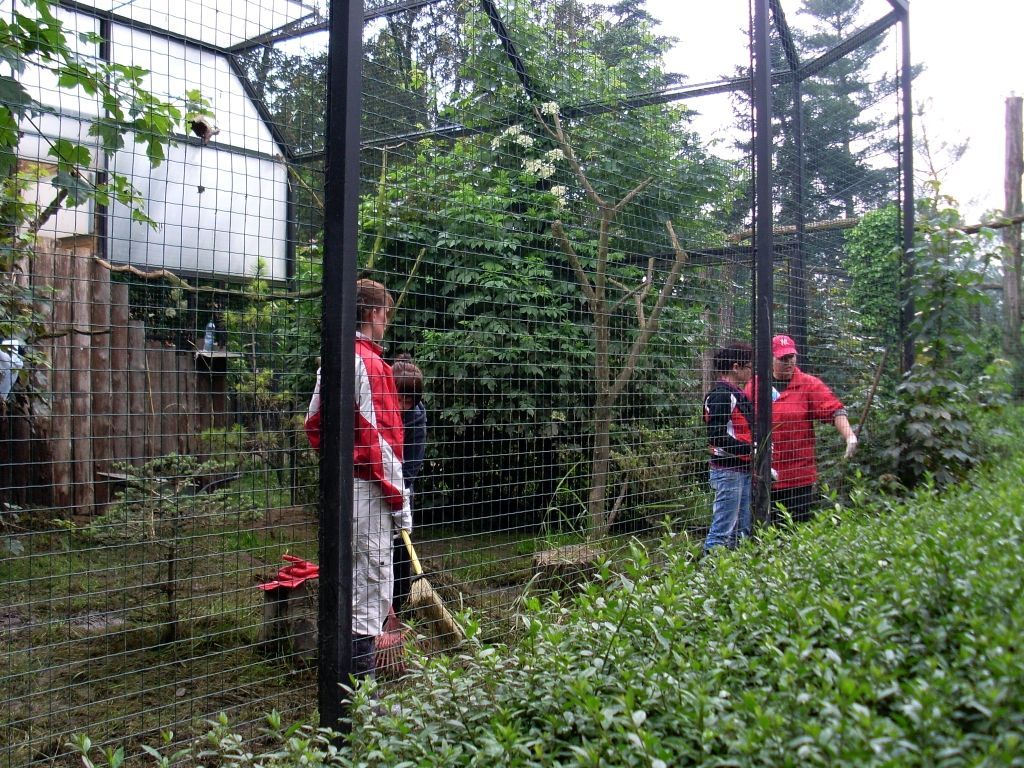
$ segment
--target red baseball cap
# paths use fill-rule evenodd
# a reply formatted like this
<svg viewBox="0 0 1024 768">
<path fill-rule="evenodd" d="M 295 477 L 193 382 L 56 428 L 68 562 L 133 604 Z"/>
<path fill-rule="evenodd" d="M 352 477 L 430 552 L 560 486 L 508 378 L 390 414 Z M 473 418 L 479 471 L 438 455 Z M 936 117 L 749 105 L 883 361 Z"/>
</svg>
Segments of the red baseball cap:
<svg viewBox="0 0 1024 768">
<path fill-rule="evenodd" d="M 797 353 L 797 348 L 793 339 L 789 335 L 775 335 L 772 340 L 772 351 L 773 357 L 778 358 Z"/>
</svg>

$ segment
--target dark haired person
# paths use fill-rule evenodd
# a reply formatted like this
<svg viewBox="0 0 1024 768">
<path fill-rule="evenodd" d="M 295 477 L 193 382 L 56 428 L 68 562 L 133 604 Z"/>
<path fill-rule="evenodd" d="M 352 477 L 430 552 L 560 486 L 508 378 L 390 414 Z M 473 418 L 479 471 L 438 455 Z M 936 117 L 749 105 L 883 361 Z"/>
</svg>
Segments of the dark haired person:
<svg viewBox="0 0 1024 768">
<path fill-rule="evenodd" d="M 719 546 L 734 548 L 742 537 L 749 536 L 752 530 L 751 497 L 751 470 L 753 405 L 742 389 L 750 380 L 752 373 L 752 348 L 749 344 L 735 343 L 716 350 L 713 359 L 713 366 L 718 378 L 704 399 L 703 408 L 710 452 L 710 480 L 714 495 L 712 522 L 704 544 L 704 554 Z"/>
<path fill-rule="evenodd" d="M 831 423 L 846 442 L 846 458 L 852 457 L 859 442 L 850 424 L 845 406 L 821 379 L 801 371 L 797 364 L 797 348 L 791 336 L 782 334 L 772 337 L 773 402 L 772 407 L 772 467 L 778 473 L 771 492 L 772 508 L 784 507 L 795 523 L 811 519 L 817 498 L 814 489 L 817 480 L 815 423 Z M 747 386 L 748 396 L 752 391 L 753 383 Z"/>
<path fill-rule="evenodd" d="M 401 410 L 404 434 L 402 475 L 411 501 L 415 498 L 414 484 L 421 470 L 425 455 L 427 423 L 426 407 L 423 401 L 423 374 L 407 352 L 396 356 L 392 369 Z M 411 569 L 408 554 L 402 540 L 396 540 L 393 552 L 393 559 L 395 579 L 393 604 L 396 613 L 400 613 L 408 596 L 411 583 Z"/>
<path fill-rule="evenodd" d="M 354 677 L 375 676 L 374 638 L 381 633 L 393 596 L 392 541 L 400 529 L 412 530 L 411 506 L 402 471 L 403 449 L 403 430 L 400 407 L 391 368 L 383 361 L 381 345 L 394 303 L 384 286 L 376 281 L 361 279 L 356 284 L 357 330 L 355 344 L 355 428 L 353 462 L 352 554 L 353 558 L 352 595 L 352 664 Z M 317 385 L 310 403 L 305 427 L 313 448 L 320 448 L 320 401 L 318 376 Z"/>
</svg>

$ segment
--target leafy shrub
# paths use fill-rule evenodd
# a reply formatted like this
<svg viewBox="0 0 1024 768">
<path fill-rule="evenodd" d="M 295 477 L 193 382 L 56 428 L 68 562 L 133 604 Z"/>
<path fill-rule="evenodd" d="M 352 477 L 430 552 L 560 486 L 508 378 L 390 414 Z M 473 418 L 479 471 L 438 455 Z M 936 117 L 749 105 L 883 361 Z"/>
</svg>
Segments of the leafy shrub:
<svg viewBox="0 0 1024 768">
<path fill-rule="evenodd" d="M 200 492 L 206 478 L 222 475 L 226 466 L 216 461 L 199 462 L 196 458 L 172 453 L 149 461 L 140 467 L 125 463 L 115 463 L 115 469 L 125 475 L 125 488 L 117 493 L 109 508 L 82 530 L 83 535 L 107 545 L 144 545 L 154 550 L 145 567 L 158 573 L 145 579 L 164 593 L 163 642 L 179 640 L 178 595 L 192 560 L 186 553 L 186 546 L 199 528 L 221 523 L 228 519 L 241 519 L 252 512 L 253 506 L 244 504 L 240 496 L 224 490 Z"/>
<path fill-rule="evenodd" d="M 528 599 L 515 646 L 470 645 L 459 658 L 433 660 L 373 710 L 364 691 L 357 691 L 354 728 L 347 744 L 332 753 L 327 736 L 310 728 L 281 731 L 262 755 L 238 757 L 246 751 L 223 720 L 210 733 L 214 751 L 236 765 L 342 765 L 346 766 L 753 765 L 1016 765 L 1024 749 L 1024 660 L 1019 641 L 1024 624 L 1018 577 L 1024 564 L 1024 531 L 1017 511 L 1024 506 L 1024 455 L 1018 450 L 971 487 L 853 510 L 837 509 L 792 532 L 765 529 L 758 541 L 698 566 L 687 538 L 668 535 L 661 550 L 653 554 L 635 544 L 625 562 L 604 565 L 574 603 Z M 381 715 L 395 705 L 401 714 Z"/>
</svg>

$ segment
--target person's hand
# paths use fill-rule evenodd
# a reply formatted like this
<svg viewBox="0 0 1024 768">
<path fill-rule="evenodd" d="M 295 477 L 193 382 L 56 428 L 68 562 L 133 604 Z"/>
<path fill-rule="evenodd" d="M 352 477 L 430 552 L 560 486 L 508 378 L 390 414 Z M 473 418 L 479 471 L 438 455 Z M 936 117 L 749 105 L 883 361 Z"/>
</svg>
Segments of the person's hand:
<svg viewBox="0 0 1024 768">
<path fill-rule="evenodd" d="M 845 459 L 850 459 L 856 452 L 859 442 L 857 436 L 851 433 L 846 440 L 846 448 L 844 456 Z"/>
</svg>

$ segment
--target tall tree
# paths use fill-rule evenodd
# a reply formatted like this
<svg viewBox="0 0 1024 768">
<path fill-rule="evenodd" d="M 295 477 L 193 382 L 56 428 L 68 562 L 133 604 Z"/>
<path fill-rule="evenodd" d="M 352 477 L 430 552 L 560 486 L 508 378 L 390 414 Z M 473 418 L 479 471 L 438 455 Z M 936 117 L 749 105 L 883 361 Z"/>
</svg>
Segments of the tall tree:
<svg viewBox="0 0 1024 768">
<path fill-rule="evenodd" d="M 877 75 L 877 61 L 886 40 L 877 35 L 803 82 L 803 125 L 805 169 L 804 208 L 820 219 L 851 217 L 891 202 L 894 190 L 897 133 L 893 128 L 897 115 L 895 98 L 899 85 L 894 73 Z M 810 31 L 793 30 L 795 42 L 804 62 L 823 54 L 849 38 L 863 26 L 863 0 L 803 0 L 798 15 L 810 21 Z"/>
</svg>

